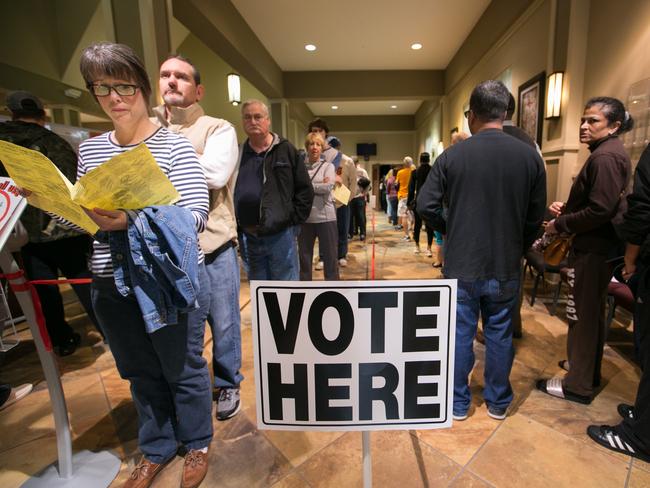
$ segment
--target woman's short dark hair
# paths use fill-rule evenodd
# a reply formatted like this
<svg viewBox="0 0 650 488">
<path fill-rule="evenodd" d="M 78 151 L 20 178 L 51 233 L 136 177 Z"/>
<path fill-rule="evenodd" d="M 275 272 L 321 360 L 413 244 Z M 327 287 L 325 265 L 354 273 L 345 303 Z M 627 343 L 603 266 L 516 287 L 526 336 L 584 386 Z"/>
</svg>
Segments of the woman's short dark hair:
<svg viewBox="0 0 650 488">
<path fill-rule="evenodd" d="M 510 93 L 506 87 L 501 81 L 493 80 L 487 80 L 476 86 L 472 92 L 470 98 L 470 110 L 480 119 L 487 122 L 495 120 L 503 120 L 508 106 Z"/>
<path fill-rule="evenodd" d="M 91 45 L 83 50 L 80 62 L 80 70 L 87 86 L 90 87 L 98 78 L 107 77 L 132 81 L 139 87 L 147 104 L 149 104 L 151 89 L 150 81 L 143 64 L 132 48 L 123 44 L 100 42 Z"/>
<path fill-rule="evenodd" d="M 634 121 L 630 114 L 626 110 L 624 104 L 618 99 L 611 97 L 594 97 L 586 101 L 585 110 L 595 105 L 600 105 L 600 109 L 608 120 L 610 126 L 618 122 L 621 124 L 616 133 L 619 134 L 629 131 L 634 127 Z"/>
</svg>

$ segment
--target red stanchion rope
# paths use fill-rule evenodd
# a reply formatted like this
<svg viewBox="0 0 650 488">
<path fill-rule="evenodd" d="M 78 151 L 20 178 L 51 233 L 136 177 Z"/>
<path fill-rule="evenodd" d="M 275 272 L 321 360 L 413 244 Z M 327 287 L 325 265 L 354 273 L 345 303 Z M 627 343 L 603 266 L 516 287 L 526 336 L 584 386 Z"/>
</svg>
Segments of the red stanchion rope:
<svg viewBox="0 0 650 488">
<path fill-rule="evenodd" d="M 47 352 L 52 352 L 52 343 L 46 327 L 45 319 L 42 310 L 41 304 L 36 290 L 35 285 L 48 285 L 71 284 L 91 284 L 92 278 L 72 279 L 38 280 L 27 280 L 22 283 L 12 283 L 12 280 L 22 278 L 26 275 L 22 269 L 16 272 L 5 274 L 0 274 L 0 278 L 4 278 L 8 280 L 12 291 L 17 292 L 23 292 L 28 291 L 31 296 L 34 308 L 37 326 L 45 348 Z"/>
</svg>

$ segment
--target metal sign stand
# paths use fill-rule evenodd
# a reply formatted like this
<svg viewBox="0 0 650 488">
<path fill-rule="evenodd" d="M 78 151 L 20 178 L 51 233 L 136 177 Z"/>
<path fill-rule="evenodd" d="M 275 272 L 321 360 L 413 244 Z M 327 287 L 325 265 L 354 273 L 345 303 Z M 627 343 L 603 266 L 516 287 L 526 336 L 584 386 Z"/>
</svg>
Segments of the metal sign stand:
<svg viewBox="0 0 650 488">
<path fill-rule="evenodd" d="M 68 415 L 57 363 L 47 337 L 45 342 L 39 328 L 38 317 L 32 297 L 32 289 L 9 251 L 2 248 L 26 205 L 26 200 L 22 200 L 0 234 L 0 266 L 13 290 L 28 323 L 44 373 L 51 401 L 56 430 L 58 461 L 25 482 L 22 486 L 26 488 L 37 487 L 49 488 L 58 487 L 74 488 L 99 487 L 108 487 L 119 471 L 121 462 L 118 457 L 107 451 L 97 452 L 83 451 L 73 455 Z"/>
<path fill-rule="evenodd" d="M 363 460 L 363 484 L 364 488 L 372 488 L 372 462 L 370 440 L 370 431 L 363 431 L 362 434 Z"/>
</svg>

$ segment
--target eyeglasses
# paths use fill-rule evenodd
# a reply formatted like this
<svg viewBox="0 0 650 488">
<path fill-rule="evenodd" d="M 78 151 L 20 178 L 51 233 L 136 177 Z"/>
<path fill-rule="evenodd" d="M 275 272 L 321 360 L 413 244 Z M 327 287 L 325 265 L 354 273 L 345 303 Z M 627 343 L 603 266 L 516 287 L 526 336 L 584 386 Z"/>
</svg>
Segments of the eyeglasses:
<svg viewBox="0 0 650 488">
<path fill-rule="evenodd" d="M 255 122 L 259 122 L 267 117 L 263 114 L 244 114 L 242 117 L 244 121 L 249 121 L 254 120 Z"/>
<path fill-rule="evenodd" d="M 135 95 L 137 88 L 138 90 L 138 85 L 126 84 L 107 85 L 103 84 L 93 84 L 88 86 L 90 90 L 96 97 L 104 97 L 110 95 L 111 90 L 115 91 L 116 94 L 120 96 L 131 96 Z"/>
<path fill-rule="evenodd" d="M 470 115 L 471 110 L 467 110 L 464 112 L 464 116 L 467 120 L 469 117 L 469 113 Z"/>
</svg>

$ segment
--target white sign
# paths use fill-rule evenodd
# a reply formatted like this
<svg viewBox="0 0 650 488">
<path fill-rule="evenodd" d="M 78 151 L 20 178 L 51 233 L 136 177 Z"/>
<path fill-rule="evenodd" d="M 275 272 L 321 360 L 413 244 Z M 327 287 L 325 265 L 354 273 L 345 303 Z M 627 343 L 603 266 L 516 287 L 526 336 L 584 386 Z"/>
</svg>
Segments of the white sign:
<svg viewBox="0 0 650 488">
<path fill-rule="evenodd" d="M 452 422 L 453 376 L 456 305 L 456 280 L 415 280 L 414 281 L 302 282 L 251 281 L 251 290 L 258 428 L 285 430 L 357 430 L 428 429 L 450 427 Z"/>
</svg>

